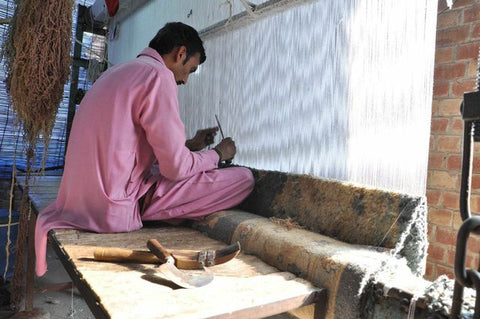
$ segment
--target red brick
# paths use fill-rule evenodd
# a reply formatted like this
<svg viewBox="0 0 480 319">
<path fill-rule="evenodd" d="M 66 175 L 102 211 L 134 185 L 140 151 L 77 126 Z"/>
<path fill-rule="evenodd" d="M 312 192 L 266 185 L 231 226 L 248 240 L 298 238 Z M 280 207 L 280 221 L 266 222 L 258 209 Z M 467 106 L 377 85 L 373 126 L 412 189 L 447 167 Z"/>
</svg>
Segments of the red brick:
<svg viewBox="0 0 480 319">
<path fill-rule="evenodd" d="M 434 79 L 437 80 L 445 80 L 461 78 L 465 76 L 467 68 L 467 63 L 465 62 L 455 62 L 457 63 L 448 64 L 444 64 L 438 65 L 435 67 L 434 74 Z"/>
<path fill-rule="evenodd" d="M 442 29 L 455 26 L 458 24 L 461 11 L 462 10 L 448 10 L 438 15 L 437 24 L 437 29 Z"/>
<path fill-rule="evenodd" d="M 457 230 L 459 229 L 463 222 L 463 219 L 462 221 L 461 216 L 459 210 L 458 210 L 454 212 L 453 217 L 453 227 L 456 231 Z"/>
<path fill-rule="evenodd" d="M 470 197 L 470 205 L 471 213 L 476 212 L 478 212 L 480 208 L 480 194 L 479 196 L 477 191 L 477 194 L 471 194 Z M 472 189 L 473 191 L 473 188 Z"/>
<path fill-rule="evenodd" d="M 446 210 L 430 208 L 429 210 L 428 217 L 429 223 L 431 223 L 440 226 L 451 227 L 453 218 L 452 212 L 448 210 Z"/>
<path fill-rule="evenodd" d="M 457 98 L 453 99 L 443 99 L 439 100 L 437 116 L 460 116 L 460 106 L 463 99 Z"/>
<path fill-rule="evenodd" d="M 468 61 L 467 73 L 466 77 L 475 80 L 477 77 L 477 60 L 475 59 Z"/>
<path fill-rule="evenodd" d="M 431 131 L 437 133 L 444 133 L 448 130 L 447 129 L 449 123 L 449 120 L 446 118 L 433 118 L 431 122 Z"/>
<path fill-rule="evenodd" d="M 465 263 L 465 267 L 468 269 L 477 269 L 478 265 L 476 261 L 475 255 L 470 253 L 467 253 Z M 447 256 L 448 254 L 447 261 L 448 265 L 454 266 L 455 257 L 455 253 L 456 253 L 455 249 L 448 251 Z"/>
<path fill-rule="evenodd" d="M 447 4 L 447 0 L 438 0 L 437 11 L 439 15 L 449 11 L 454 10 L 460 7 L 463 7 L 460 5 L 459 7 L 458 3 L 460 2 L 463 3 L 468 2 L 468 5 L 471 5 L 473 1 L 478 1 L 476 0 L 456 0 L 458 1 L 452 0 L 453 4 L 452 8 L 449 8 Z"/>
<path fill-rule="evenodd" d="M 427 179 L 427 182 L 428 186 L 433 188 L 440 189 L 456 189 L 457 179 L 457 174 L 451 174 L 447 171 L 443 171 L 431 170 Z"/>
<path fill-rule="evenodd" d="M 471 38 L 472 39 L 476 39 L 480 37 L 480 24 L 475 24 L 472 31 Z"/>
<path fill-rule="evenodd" d="M 430 244 L 428 248 L 428 258 L 430 261 L 439 262 L 444 262 L 446 259 L 446 250 L 444 246 L 434 244 Z"/>
<path fill-rule="evenodd" d="M 480 158 L 478 157 L 474 157 L 473 162 L 473 173 L 480 173 Z M 477 149 L 479 149 L 478 147 Z"/>
<path fill-rule="evenodd" d="M 427 260 L 426 267 L 426 271 L 424 277 L 427 280 L 433 281 L 435 279 L 434 264 L 428 261 Z"/>
<path fill-rule="evenodd" d="M 439 227 L 438 226 L 436 230 L 435 241 L 438 243 L 447 245 L 451 246 L 455 246 L 456 245 L 457 231 L 451 228 Z"/>
<path fill-rule="evenodd" d="M 480 3 L 479 0 L 457 0 L 452 2 L 454 2 L 452 9 L 457 9 L 461 7 L 469 6 L 474 5 Z M 442 2 L 446 2 L 446 0 L 439 0 Z"/>
<path fill-rule="evenodd" d="M 462 141 L 462 137 L 458 136 L 438 136 L 437 141 L 437 150 L 442 151 L 459 152 L 461 149 Z"/>
<path fill-rule="evenodd" d="M 455 192 L 443 192 L 442 199 L 442 204 L 444 208 L 457 209 L 459 208 L 459 193 Z"/>
<path fill-rule="evenodd" d="M 451 130 L 452 133 L 463 133 L 464 127 L 464 123 L 462 119 L 458 118 L 454 118 L 452 121 Z"/>
<path fill-rule="evenodd" d="M 447 254 L 447 263 L 450 265 L 454 265 L 455 255 L 455 253 L 456 249 L 453 249 L 453 246 L 452 249 L 448 249 Z"/>
<path fill-rule="evenodd" d="M 471 213 L 476 212 L 478 212 L 480 209 L 480 196 L 476 194 L 471 194 L 470 199 L 470 205 Z"/>
<path fill-rule="evenodd" d="M 478 251 L 477 249 L 477 253 L 472 253 L 468 252 L 466 258 L 466 267 L 472 269 L 479 269 L 478 255 Z"/>
<path fill-rule="evenodd" d="M 432 101 L 432 117 L 437 116 L 439 112 L 440 101 L 442 101 L 438 98 L 434 97 Z"/>
<path fill-rule="evenodd" d="M 469 252 L 473 255 L 478 255 L 480 252 L 480 240 L 479 236 L 471 233 L 468 240 L 468 252 Z"/>
<path fill-rule="evenodd" d="M 452 249 L 448 251 L 447 256 L 448 254 L 447 261 L 448 264 L 453 266 L 454 264 L 456 249 Z M 467 268 L 471 268 L 474 264 L 474 259 L 473 255 L 470 255 L 467 253 L 465 264 Z"/>
<path fill-rule="evenodd" d="M 442 81 L 442 82 L 435 81 L 434 83 L 433 90 L 433 95 L 436 97 L 447 97 L 449 92 L 449 86 L 450 88 L 449 82 Z"/>
<path fill-rule="evenodd" d="M 435 235 L 436 231 L 436 226 L 434 225 L 428 224 L 427 228 L 427 232 L 428 242 L 434 242 Z"/>
<path fill-rule="evenodd" d="M 427 201 L 429 206 L 432 205 L 434 206 L 439 204 L 439 203 L 441 192 L 442 191 L 436 190 L 427 189 L 426 192 Z"/>
<path fill-rule="evenodd" d="M 429 156 L 429 158 L 428 167 L 431 169 L 440 169 L 445 167 L 445 154 L 443 153 L 435 153 L 431 152 Z"/>
<path fill-rule="evenodd" d="M 449 62 L 453 60 L 454 47 L 445 47 L 441 48 L 437 48 L 435 51 L 435 63 L 442 63 Z"/>
<path fill-rule="evenodd" d="M 472 256 L 472 270 L 473 268 L 477 269 L 480 269 L 480 257 L 478 253 Z"/>
<path fill-rule="evenodd" d="M 448 29 L 437 31 L 437 36 L 436 43 L 437 47 L 440 47 L 454 45 L 461 43 L 467 42 L 469 36 L 470 26 L 465 24 L 464 26 L 460 26 Z"/>
<path fill-rule="evenodd" d="M 465 23 L 474 22 L 480 20 L 480 8 L 479 6 L 475 6 L 475 7 L 465 9 L 463 15 L 463 22 Z"/>
<path fill-rule="evenodd" d="M 447 275 L 448 278 L 453 279 L 455 278 L 454 273 L 453 266 L 450 267 L 437 264 L 435 264 L 436 271 L 435 269 L 435 271 L 437 276 L 443 275 Z"/>
<path fill-rule="evenodd" d="M 447 158 L 446 165 L 447 169 L 452 170 L 456 170 L 460 171 L 461 170 L 462 162 L 462 155 L 449 155 Z"/>
<path fill-rule="evenodd" d="M 456 58 L 457 60 L 462 59 L 475 59 L 475 61 L 478 57 L 479 51 L 479 46 L 480 46 L 478 42 L 474 43 L 471 43 L 459 46 L 457 49 Z"/>
<path fill-rule="evenodd" d="M 439 0 L 437 6 L 437 10 L 438 14 L 440 14 L 449 9 L 445 0 Z"/>
<path fill-rule="evenodd" d="M 472 177 L 471 182 L 471 186 L 472 190 L 476 190 L 480 189 L 480 175 L 476 174 L 473 174 Z"/>
<path fill-rule="evenodd" d="M 464 93 L 474 91 L 476 87 L 476 81 L 474 80 L 467 80 L 465 81 L 457 81 L 452 83 L 452 97 L 461 97 L 463 98 Z"/>
</svg>

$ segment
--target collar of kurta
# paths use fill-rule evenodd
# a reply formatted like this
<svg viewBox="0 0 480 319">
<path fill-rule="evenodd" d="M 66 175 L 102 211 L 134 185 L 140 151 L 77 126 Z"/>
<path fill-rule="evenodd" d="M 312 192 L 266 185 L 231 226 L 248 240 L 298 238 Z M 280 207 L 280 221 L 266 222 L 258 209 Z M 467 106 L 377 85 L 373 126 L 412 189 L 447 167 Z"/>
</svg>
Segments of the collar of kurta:
<svg viewBox="0 0 480 319">
<path fill-rule="evenodd" d="M 137 58 L 143 56 L 147 56 L 152 58 L 158 61 L 163 65 L 165 66 L 165 63 L 163 59 L 160 55 L 155 49 L 148 47 L 144 49 L 137 55 Z"/>
</svg>

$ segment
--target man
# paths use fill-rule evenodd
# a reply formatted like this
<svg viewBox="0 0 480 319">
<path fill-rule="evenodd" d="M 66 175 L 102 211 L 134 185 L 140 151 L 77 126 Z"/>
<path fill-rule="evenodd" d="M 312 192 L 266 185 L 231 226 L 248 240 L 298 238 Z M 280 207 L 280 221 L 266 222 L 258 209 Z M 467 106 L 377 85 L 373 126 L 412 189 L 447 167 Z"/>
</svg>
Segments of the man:
<svg viewBox="0 0 480 319">
<path fill-rule="evenodd" d="M 46 272 L 46 244 L 48 231 L 55 228 L 73 228 L 99 232 L 129 232 L 142 228 L 142 220 L 164 220 L 174 223 L 184 219 L 195 219 L 239 204 L 253 189 L 253 177 L 249 169 L 237 167 L 217 169 L 220 161 L 232 159 L 236 152 L 235 143 L 229 138 L 222 140 L 213 150 L 199 151 L 212 142 L 218 128 L 202 130 L 191 140 L 186 140 L 184 126 L 180 118 L 177 94 L 177 84 L 186 84 L 189 76 L 206 59 L 202 41 L 194 29 L 182 23 L 167 23 L 157 34 L 146 48 L 134 60 L 114 66 L 102 75 L 84 97 L 73 122 L 65 163 L 65 167 L 57 199 L 38 215 L 35 241 L 37 258 L 36 273 L 41 276 Z"/>
</svg>

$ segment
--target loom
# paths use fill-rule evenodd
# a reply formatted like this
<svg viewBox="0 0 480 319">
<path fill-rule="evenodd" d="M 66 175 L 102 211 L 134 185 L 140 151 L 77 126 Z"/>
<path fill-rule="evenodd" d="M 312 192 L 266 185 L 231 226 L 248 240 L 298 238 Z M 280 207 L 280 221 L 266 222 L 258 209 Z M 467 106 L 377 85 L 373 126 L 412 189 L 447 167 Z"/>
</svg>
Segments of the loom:
<svg viewBox="0 0 480 319">
<path fill-rule="evenodd" d="M 191 136 L 197 128 L 215 125 L 214 114 L 219 114 L 226 135 L 234 137 L 239 150 L 234 162 L 255 168 L 257 184 L 254 192 L 241 208 L 254 216 L 237 212 L 213 215 L 206 224 L 196 225 L 199 229 L 223 240 L 243 239 L 242 246 L 280 269 L 286 269 L 337 292 L 336 299 L 345 301 L 330 304 L 330 318 L 355 318 L 362 311 L 351 304 L 364 305 L 365 299 L 384 296 L 383 292 L 368 292 L 359 288 L 368 276 L 365 266 L 345 260 L 336 264 L 328 253 L 302 266 L 291 260 L 302 260 L 301 252 L 310 234 L 276 235 L 270 224 L 255 216 L 294 221 L 310 232 L 324 235 L 350 244 L 381 247 L 405 259 L 408 269 L 418 276 L 423 275 L 426 255 L 426 211 L 425 196 L 432 90 L 437 1 L 389 1 L 367 0 L 329 1 L 272 1 L 211 1 L 200 6 L 193 3 L 150 2 L 124 22 L 135 26 L 109 45 L 115 55 L 110 58 L 119 62 L 134 54 L 124 45 L 147 42 L 137 36 L 140 30 L 160 26 L 157 12 L 166 12 L 161 21 L 180 20 L 200 29 L 207 53 L 207 61 L 179 91 L 182 116 Z M 400 316 L 414 298 L 400 284 L 396 287 L 387 287 L 385 291 L 398 291 L 399 304 L 385 302 L 377 315 Z M 314 271 L 315 266 L 331 274 L 344 266 L 353 271 L 338 281 Z M 349 299 L 352 287 L 359 289 L 357 302 Z M 422 301 L 426 309 L 437 302 L 427 298 Z M 406 271 L 405 280 L 414 280 Z M 336 256 L 338 251 L 333 247 L 330 253 Z M 432 284 L 437 288 L 445 283 L 441 282 Z M 346 283 L 345 290 L 336 289 Z"/>
</svg>

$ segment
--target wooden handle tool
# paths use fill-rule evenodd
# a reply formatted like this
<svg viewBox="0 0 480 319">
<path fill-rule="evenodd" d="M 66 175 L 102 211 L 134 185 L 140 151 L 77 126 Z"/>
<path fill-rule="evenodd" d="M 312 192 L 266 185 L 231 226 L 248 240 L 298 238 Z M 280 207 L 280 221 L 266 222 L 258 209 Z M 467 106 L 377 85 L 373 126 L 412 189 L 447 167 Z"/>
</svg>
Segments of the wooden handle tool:
<svg viewBox="0 0 480 319">
<path fill-rule="evenodd" d="M 184 250 L 166 249 L 169 254 L 173 255 L 176 267 L 180 269 L 201 269 L 205 266 L 208 267 L 225 263 L 236 257 L 240 252 L 241 247 L 239 242 L 236 243 L 217 250 L 209 250 L 205 251 L 193 250 Z M 163 262 L 159 258 L 149 251 L 141 250 L 134 250 L 122 248 L 106 247 L 97 247 L 94 252 L 94 260 L 98 261 L 135 263 L 158 264 Z M 213 256 L 213 265 L 207 260 L 207 256 Z"/>
</svg>

